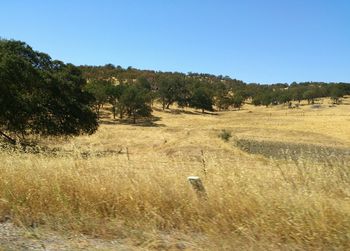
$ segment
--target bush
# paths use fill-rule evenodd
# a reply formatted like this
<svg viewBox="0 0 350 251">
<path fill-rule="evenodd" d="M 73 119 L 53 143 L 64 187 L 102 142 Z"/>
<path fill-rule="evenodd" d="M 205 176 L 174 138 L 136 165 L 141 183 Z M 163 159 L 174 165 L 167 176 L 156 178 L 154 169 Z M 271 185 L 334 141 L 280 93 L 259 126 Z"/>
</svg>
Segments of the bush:
<svg viewBox="0 0 350 251">
<path fill-rule="evenodd" d="M 230 141 L 229 140 L 232 136 L 231 132 L 226 130 L 227 129 L 223 129 L 219 134 L 218 137 L 219 137 L 226 142 Z"/>
</svg>

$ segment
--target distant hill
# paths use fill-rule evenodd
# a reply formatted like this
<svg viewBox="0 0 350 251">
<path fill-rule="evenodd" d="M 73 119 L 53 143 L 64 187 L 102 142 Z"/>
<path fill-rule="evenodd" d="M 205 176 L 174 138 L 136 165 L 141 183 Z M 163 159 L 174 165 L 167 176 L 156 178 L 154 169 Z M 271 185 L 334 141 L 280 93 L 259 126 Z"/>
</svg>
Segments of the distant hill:
<svg viewBox="0 0 350 251">
<path fill-rule="evenodd" d="M 131 67 L 125 68 L 111 64 L 107 64 L 103 66 L 91 66 L 85 65 L 79 66 L 84 76 L 88 81 L 93 80 L 108 80 L 116 84 L 127 83 L 131 84 L 137 82 L 138 79 L 146 79 L 151 86 L 154 92 L 160 89 L 164 81 L 168 81 L 171 87 L 171 80 L 178 79 L 187 83 L 185 85 L 203 86 L 211 92 L 216 105 L 220 107 L 220 103 L 225 102 L 233 96 L 238 95 L 238 99 L 249 100 L 256 105 L 264 105 L 266 106 L 275 104 L 288 103 L 292 101 L 297 101 L 306 100 L 310 103 L 314 103 L 318 98 L 329 97 L 333 99 L 335 103 L 339 103 L 342 97 L 346 95 L 350 95 L 350 83 L 302 82 L 300 83 L 294 82 L 290 84 L 284 83 L 277 83 L 269 85 L 256 83 L 246 83 L 241 80 L 234 79 L 228 76 L 215 75 L 204 73 L 197 73 L 165 72 L 150 70 L 142 70 Z M 226 107 L 223 103 L 222 108 Z"/>
</svg>

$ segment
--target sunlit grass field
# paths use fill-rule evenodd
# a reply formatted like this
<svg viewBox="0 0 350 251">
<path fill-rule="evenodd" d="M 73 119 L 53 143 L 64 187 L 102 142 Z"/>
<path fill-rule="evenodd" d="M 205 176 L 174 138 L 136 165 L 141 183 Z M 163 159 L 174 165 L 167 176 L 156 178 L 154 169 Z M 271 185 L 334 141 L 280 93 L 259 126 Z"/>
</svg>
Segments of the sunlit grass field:
<svg viewBox="0 0 350 251">
<path fill-rule="evenodd" d="M 167 250 L 187 249 L 192 250 L 350 250 L 350 97 L 339 106 L 331 107 L 328 100 L 323 100 L 320 107 L 304 105 L 297 109 L 278 106 L 269 108 L 246 105 L 240 110 L 202 114 L 192 109 L 175 109 L 164 111 L 156 107 L 153 121 L 134 125 L 112 120 L 106 108 L 99 130 L 95 135 L 74 138 L 42 139 L 40 143 L 44 149 L 38 153 L 25 153 L 12 150 L 3 150 L 0 154 L 0 218 L 9 217 L 19 225 L 32 226 L 65 232 L 70 231 L 108 239 L 113 238 L 122 239 L 135 248 Z M 200 176 L 207 191 L 207 199 L 198 198 L 186 178 L 191 175 Z M 218 136 L 223 129 L 232 135 L 227 142 Z"/>
</svg>

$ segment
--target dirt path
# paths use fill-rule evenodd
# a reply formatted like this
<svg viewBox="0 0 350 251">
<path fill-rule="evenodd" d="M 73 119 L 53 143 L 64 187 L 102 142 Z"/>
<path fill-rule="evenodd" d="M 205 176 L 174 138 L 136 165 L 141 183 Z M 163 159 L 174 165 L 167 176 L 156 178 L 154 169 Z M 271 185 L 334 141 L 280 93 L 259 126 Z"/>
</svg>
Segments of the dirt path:
<svg viewBox="0 0 350 251">
<path fill-rule="evenodd" d="M 47 250 L 45 251 L 64 250 L 71 251 L 78 250 L 125 250 L 123 251 L 132 250 L 141 250 L 133 247 L 128 247 L 116 241 L 110 241 L 91 238 L 82 235 L 76 236 L 65 236 L 57 235 L 57 233 L 52 233 L 44 231 L 37 231 L 20 228 L 9 222 L 4 223 L 0 223 L 0 251 L 22 251 L 26 250 L 37 251 Z"/>
<path fill-rule="evenodd" d="M 0 251 L 79 251 L 83 250 L 92 251 L 134 251 L 157 250 L 181 250 L 204 250 L 197 246 L 195 242 L 193 243 L 175 238 L 169 235 L 162 235 L 157 239 L 145 239 L 143 243 L 136 243 L 128 242 L 128 240 L 107 240 L 89 237 L 81 234 L 77 235 L 59 233 L 44 229 L 36 228 L 35 229 L 29 228 L 29 229 L 18 227 L 9 221 L 0 223 Z M 206 240 L 203 236 L 193 237 L 198 239 L 198 241 L 202 242 Z"/>
</svg>

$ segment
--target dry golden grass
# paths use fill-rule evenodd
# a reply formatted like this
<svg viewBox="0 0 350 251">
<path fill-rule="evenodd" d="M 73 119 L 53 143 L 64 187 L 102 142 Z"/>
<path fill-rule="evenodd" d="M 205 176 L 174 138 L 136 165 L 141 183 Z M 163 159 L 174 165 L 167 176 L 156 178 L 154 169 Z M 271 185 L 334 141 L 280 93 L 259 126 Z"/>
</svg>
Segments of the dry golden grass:
<svg viewBox="0 0 350 251">
<path fill-rule="evenodd" d="M 1 152 L 0 157 L 0 216 L 10 215 L 15 222 L 26 225 L 36 224 L 60 231 L 69 230 L 103 237 L 124 239 L 134 246 L 149 249 L 173 250 L 186 247 L 190 250 L 273 250 L 277 249 L 342 250 L 350 249 L 350 166 L 345 156 L 337 156 L 338 162 L 315 161 L 302 156 L 292 162 L 289 158 L 272 159 L 250 154 L 235 147 L 234 140 L 239 139 L 250 139 L 289 143 L 311 143 L 321 146 L 333 146 L 350 149 L 350 105 L 345 104 L 337 107 L 329 107 L 326 100 L 321 108 L 313 109 L 306 105 L 292 111 L 282 107 L 266 108 L 246 106 L 240 111 L 221 112 L 202 115 L 190 109 L 181 113 L 156 111 L 154 115 L 160 118 L 153 126 L 118 125 L 107 119 L 95 135 L 69 139 L 47 139 L 44 144 L 63 149 L 55 157 L 49 153 L 32 154 Z M 208 199 L 201 201 L 192 190 L 186 178 L 190 175 L 197 175 L 201 177 L 208 193 Z M 225 143 L 217 134 L 223 129 L 231 131 L 234 138 Z"/>
</svg>

